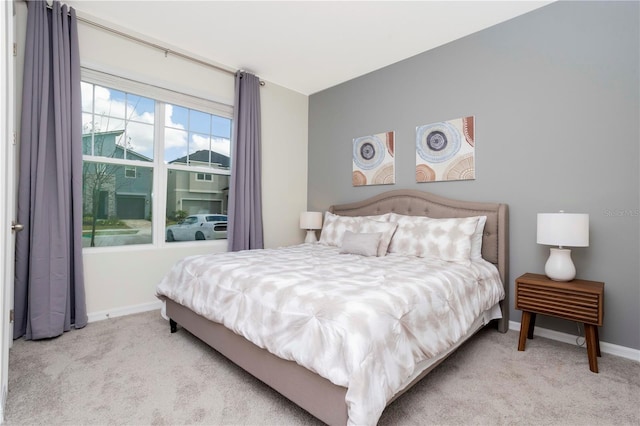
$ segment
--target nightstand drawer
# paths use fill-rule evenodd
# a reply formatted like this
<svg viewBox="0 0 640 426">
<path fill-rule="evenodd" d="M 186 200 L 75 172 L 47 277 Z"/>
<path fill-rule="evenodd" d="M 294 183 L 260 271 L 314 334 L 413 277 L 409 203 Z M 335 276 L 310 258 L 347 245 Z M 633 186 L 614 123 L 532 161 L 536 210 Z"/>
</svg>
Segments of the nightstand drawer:
<svg viewBox="0 0 640 426">
<path fill-rule="evenodd" d="M 568 289 L 564 290 L 538 286 L 534 284 L 519 283 L 516 301 L 516 309 L 555 316 L 579 322 L 594 324 L 601 324 L 599 308 L 602 305 L 599 294 L 588 294 Z"/>
<path fill-rule="evenodd" d="M 568 282 L 554 282 L 544 276 L 536 274 L 526 274 L 516 280 L 515 308 L 520 310 L 552 316 L 579 322 L 601 326 L 603 319 L 603 307 L 604 283 L 582 280 L 575 280 Z"/>
</svg>

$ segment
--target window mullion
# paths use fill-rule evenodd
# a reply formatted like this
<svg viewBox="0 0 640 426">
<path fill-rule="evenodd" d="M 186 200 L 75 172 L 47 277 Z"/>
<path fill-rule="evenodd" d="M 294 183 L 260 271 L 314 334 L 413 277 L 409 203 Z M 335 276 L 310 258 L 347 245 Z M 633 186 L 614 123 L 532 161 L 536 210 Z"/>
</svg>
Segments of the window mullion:
<svg viewBox="0 0 640 426">
<path fill-rule="evenodd" d="M 152 221 L 153 231 L 153 240 L 156 245 L 165 245 L 165 223 L 167 199 L 167 167 L 164 160 L 164 149 L 165 139 L 164 135 L 165 119 L 165 103 L 157 100 L 155 109 L 156 119 L 154 123 L 154 155 L 156 167 L 154 167 L 154 181 L 152 198 L 153 202 L 153 216 L 155 220 Z"/>
<path fill-rule="evenodd" d="M 116 165 L 123 166 L 130 166 L 134 167 L 137 166 L 142 167 L 146 167 L 150 168 L 154 166 L 154 162 L 149 162 L 137 160 L 130 160 L 117 158 L 92 156 L 88 155 L 83 155 L 83 161 L 87 163 L 100 163 Z"/>
</svg>

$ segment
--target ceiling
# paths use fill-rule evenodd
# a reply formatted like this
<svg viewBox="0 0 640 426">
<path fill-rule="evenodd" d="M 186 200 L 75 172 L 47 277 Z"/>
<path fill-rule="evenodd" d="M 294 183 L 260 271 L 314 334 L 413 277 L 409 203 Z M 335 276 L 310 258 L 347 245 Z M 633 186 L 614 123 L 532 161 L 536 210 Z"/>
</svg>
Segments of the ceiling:
<svg viewBox="0 0 640 426">
<path fill-rule="evenodd" d="M 548 4 L 550 1 L 264 1 L 131 1 L 111 0 L 103 1 L 71 0 L 64 2 L 76 9 L 79 17 L 103 24 L 159 44 L 165 47 L 232 70 L 241 69 L 252 71 L 263 79 L 307 95 L 317 92 L 452 41 Z"/>
</svg>

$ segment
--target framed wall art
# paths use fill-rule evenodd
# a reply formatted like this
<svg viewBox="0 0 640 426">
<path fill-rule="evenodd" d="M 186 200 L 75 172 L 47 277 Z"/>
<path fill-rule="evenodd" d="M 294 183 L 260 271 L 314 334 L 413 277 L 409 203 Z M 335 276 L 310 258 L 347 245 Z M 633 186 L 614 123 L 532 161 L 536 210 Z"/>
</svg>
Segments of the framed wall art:
<svg viewBox="0 0 640 426">
<path fill-rule="evenodd" d="M 456 119 L 419 126 L 416 129 L 416 182 L 425 182 L 461 180 L 475 180 L 475 142 L 474 138 L 475 124 L 474 115 Z"/>
<path fill-rule="evenodd" d="M 353 139 L 353 152 L 352 150 L 353 161 L 352 182 L 354 186 L 395 184 L 394 135 L 394 131 L 390 131 L 373 135 L 360 137 Z"/>
</svg>

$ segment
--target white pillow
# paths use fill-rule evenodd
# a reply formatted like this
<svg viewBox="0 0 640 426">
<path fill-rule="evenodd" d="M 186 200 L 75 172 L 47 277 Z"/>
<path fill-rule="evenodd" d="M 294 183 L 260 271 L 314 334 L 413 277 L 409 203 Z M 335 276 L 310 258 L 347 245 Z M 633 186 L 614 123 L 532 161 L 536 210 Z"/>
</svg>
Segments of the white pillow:
<svg viewBox="0 0 640 426">
<path fill-rule="evenodd" d="M 346 231 L 357 232 L 359 227 L 360 219 L 359 217 L 340 216 L 327 211 L 325 214 L 323 225 L 319 242 L 322 244 L 339 247 L 342 245 L 342 239 Z"/>
<path fill-rule="evenodd" d="M 397 223 L 383 222 L 375 220 L 362 219 L 358 232 L 363 233 L 381 233 L 381 236 L 378 248 L 377 255 L 379 257 L 386 256 L 389 245 L 397 227 Z"/>
<path fill-rule="evenodd" d="M 471 237 L 477 229 L 478 217 L 458 218 L 447 218 L 439 219 L 417 216 L 399 216 L 397 220 L 398 226 L 389 246 L 389 252 L 428 258 L 435 258 L 447 261 L 468 263 L 471 258 Z"/>
<path fill-rule="evenodd" d="M 381 222 L 389 222 L 390 214 L 391 213 L 388 213 L 384 214 L 378 215 L 360 216 L 361 219 L 366 220 L 373 220 Z"/>
<path fill-rule="evenodd" d="M 378 248 L 382 233 L 354 233 L 350 231 L 346 231 L 344 234 L 342 243 L 340 253 L 345 254 L 355 254 L 365 256 L 377 256 Z"/>
<path fill-rule="evenodd" d="M 346 231 L 357 232 L 363 220 L 377 220 L 387 222 L 388 220 L 388 214 L 367 216 L 348 216 L 336 215 L 326 210 L 319 242 L 322 244 L 339 247 L 341 246 L 343 237 Z"/>
<path fill-rule="evenodd" d="M 470 256 L 471 260 L 482 260 L 482 246 L 484 230 L 485 225 L 487 220 L 487 216 L 478 216 L 478 222 L 474 233 L 471 238 L 471 251 Z"/>
</svg>

